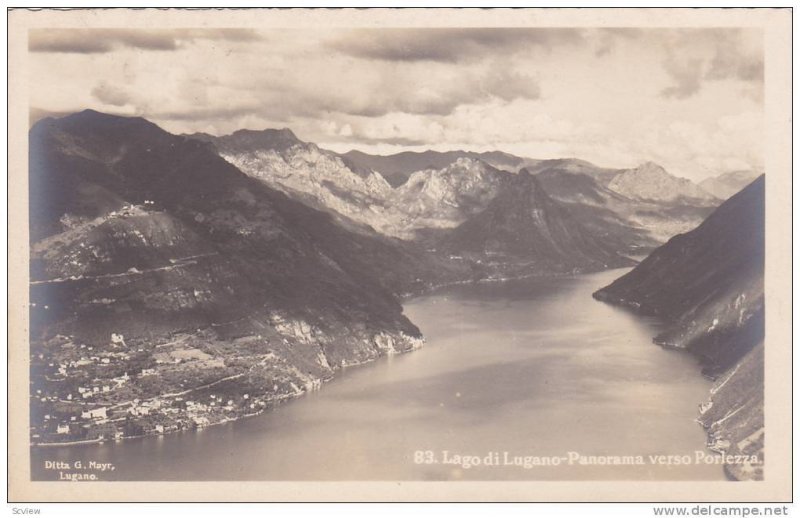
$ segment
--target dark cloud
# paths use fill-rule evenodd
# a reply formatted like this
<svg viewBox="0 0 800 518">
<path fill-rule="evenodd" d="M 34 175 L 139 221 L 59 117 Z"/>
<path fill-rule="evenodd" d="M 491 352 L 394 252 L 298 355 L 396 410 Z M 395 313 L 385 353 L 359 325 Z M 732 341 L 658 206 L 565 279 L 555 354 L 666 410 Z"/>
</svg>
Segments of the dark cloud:
<svg viewBox="0 0 800 518">
<path fill-rule="evenodd" d="M 366 136 L 362 134 L 358 133 L 345 139 L 338 139 L 338 142 L 344 142 L 363 145 L 374 145 L 379 144 L 395 146 L 410 147 L 428 145 L 432 144 L 428 140 L 403 137 L 383 137 L 379 138 Z"/>
<path fill-rule="evenodd" d="M 133 107 L 138 114 L 156 121 L 168 122 L 200 122 L 210 124 L 222 124 L 226 121 L 250 117 L 289 124 L 298 119 L 334 120 L 343 115 L 368 118 L 378 118 L 394 113 L 436 117 L 452 114 L 459 106 L 499 100 L 509 102 L 519 99 L 538 99 L 541 95 L 540 85 L 537 79 L 511 67 L 499 64 L 482 71 L 456 69 L 446 80 L 432 80 L 415 76 L 410 82 L 391 74 L 378 74 L 378 83 L 360 82 L 344 87 L 338 83 L 305 83 L 298 89 L 296 83 L 277 84 L 258 81 L 249 88 L 248 98 L 205 107 L 185 102 L 167 109 L 159 109 L 149 100 L 130 101 L 120 89 L 101 83 L 93 91 L 94 97 L 108 104 L 124 103 Z"/>
<path fill-rule="evenodd" d="M 541 97 L 541 91 L 539 83 L 535 78 L 528 76 L 502 65 L 498 65 L 489 71 L 479 83 L 478 91 L 483 95 L 477 97 L 494 97 L 506 101 L 513 101 L 517 99 L 537 99 Z"/>
<path fill-rule="evenodd" d="M 91 94 L 94 98 L 105 104 L 115 106 L 124 106 L 132 101 L 132 98 L 129 92 L 122 88 L 111 84 L 102 80 L 99 84 L 92 89 Z"/>
<path fill-rule="evenodd" d="M 763 71 L 764 67 L 763 58 L 763 54 L 745 53 L 739 52 L 735 46 L 729 45 L 719 45 L 714 56 L 710 62 L 706 77 L 710 79 L 725 79 L 732 78 L 749 82 L 763 82 Z"/>
<path fill-rule="evenodd" d="M 437 84 L 426 84 L 424 88 L 399 80 L 388 81 L 374 92 L 368 92 L 364 95 L 347 95 L 331 97 L 300 99 L 296 111 L 311 111 L 305 115 L 317 115 L 320 111 L 335 112 L 364 117 L 379 117 L 393 112 L 437 116 L 449 115 L 459 106 L 467 104 L 476 104 L 498 99 L 509 102 L 518 99 L 538 99 L 541 95 L 540 83 L 534 78 L 515 71 L 512 67 L 495 66 L 484 73 L 472 73 L 463 71 L 451 81 L 443 81 Z"/>
<path fill-rule="evenodd" d="M 249 41 L 261 38 L 255 31 L 247 29 L 185 29 L 163 30 L 133 29 L 32 29 L 29 34 L 29 52 L 74 53 L 86 54 L 105 53 L 120 48 L 135 48 L 154 51 L 171 51 L 196 40 L 204 40 Z"/>
<path fill-rule="evenodd" d="M 502 53 L 513 53 L 532 48 L 542 48 L 549 49 L 558 45 L 583 43 L 583 33 L 580 29 L 558 28 L 416 28 L 414 29 L 390 29 L 382 30 L 368 29 L 351 31 L 345 36 L 333 40 L 329 44 L 334 50 L 360 58 L 390 61 L 428 61 L 453 63 L 472 60 L 489 54 Z"/>
<path fill-rule="evenodd" d="M 161 111 L 153 111 L 146 114 L 147 117 L 162 121 L 198 121 L 221 120 L 255 114 L 263 115 L 268 113 L 264 105 L 257 105 L 250 104 L 246 105 L 221 107 L 217 108 L 198 108 L 194 107 L 183 110 Z"/>
<path fill-rule="evenodd" d="M 669 46 L 669 57 L 664 63 L 665 70 L 673 80 L 673 84 L 661 91 L 663 97 L 680 99 L 689 97 L 699 92 L 705 81 L 736 80 L 744 83 L 745 89 L 757 98 L 763 86 L 763 44 L 759 38 L 757 46 L 753 44 L 753 32 L 741 29 L 687 29 L 679 32 L 677 42 Z M 708 55 L 701 58 L 686 50 L 691 47 L 708 49 Z"/>
<path fill-rule="evenodd" d="M 646 33 L 644 29 L 636 28 L 628 28 L 620 27 L 618 28 L 604 28 L 589 30 L 586 32 L 594 32 L 597 36 L 597 46 L 595 50 L 595 56 L 601 57 L 611 53 L 616 47 L 618 40 L 631 40 L 643 37 Z"/>
<path fill-rule="evenodd" d="M 673 81 L 672 85 L 662 90 L 661 95 L 666 98 L 685 99 L 695 94 L 701 90 L 704 65 L 703 60 L 699 59 L 683 60 L 669 59 L 664 64 L 665 69 L 671 77 Z"/>
<path fill-rule="evenodd" d="M 375 118 L 391 113 L 438 116 L 450 115 L 460 105 L 484 103 L 497 99 L 510 102 L 519 99 L 535 100 L 541 98 L 541 88 L 538 78 L 529 75 L 506 62 L 497 62 L 487 68 L 451 67 L 445 72 L 410 66 L 400 68 L 385 64 L 375 69 L 375 73 L 357 81 L 341 82 L 336 78 L 317 77 L 313 82 L 295 82 L 288 75 L 285 82 L 272 76 L 251 78 L 246 82 L 248 95 L 258 97 L 259 105 L 255 110 L 273 120 L 289 120 L 293 117 L 314 117 L 325 118 L 337 114 Z"/>
</svg>

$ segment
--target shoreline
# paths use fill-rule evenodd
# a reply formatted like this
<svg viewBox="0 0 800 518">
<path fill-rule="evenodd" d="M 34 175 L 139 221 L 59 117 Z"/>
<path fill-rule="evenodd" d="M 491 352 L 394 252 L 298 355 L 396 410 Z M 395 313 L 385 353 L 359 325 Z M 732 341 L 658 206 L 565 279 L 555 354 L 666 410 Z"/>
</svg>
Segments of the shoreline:
<svg viewBox="0 0 800 518">
<path fill-rule="evenodd" d="M 66 446 L 77 446 L 81 445 L 101 443 L 106 440 L 98 438 L 96 439 L 91 439 L 74 441 L 49 443 L 31 443 L 30 448 L 48 448 Z M 108 439 L 111 440 L 117 440 L 115 439 Z"/>
<path fill-rule="evenodd" d="M 637 315 L 664 318 L 658 315 L 651 314 L 641 311 L 641 304 L 619 297 L 612 297 L 599 290 L 591 295 L 596 301 L 627 310 Z M 703 364 L 706 359 L 702 356 L 684 347 L 657 340 L 657 336 L 652 337 L 652 344 L 666 350 L 675 351 L 682 351 L 689 355 L 697 361 L 700 368 L 699 375 L 713 383 L 718 378 L 707 375 L 702 368 Z M 698 411 L 695 421 L 703 430 L 706 440 L 705 449 L 717 455 L 724 454 L 710 447 L 712 439 L 712 431 L 701 420 L 702 413 Z M 731 481 L 742 481 L 743 479 L 734 478 L 730 470 L 730 464 L 722 463 L 723 471 L 727 479 Z M 698 405 L 704 405 L 713 395 L 713 386 L 709 389 L 708 400 L 698 403 Z"/>
<path fill-rule="evenodd" d="M 506 277 L 491 277 L 469 280 L 452 281 L 436 284 L 414 291 L 402 293 L 397 295 L 401 303 L 409 301 L 415 298 L 429 295 L 439 289 L 456 286 L 478 284 L 484 284 L 499 283 L 522 280 L 532 278 L 562 278 L 580 275 L 587 275 L 621 269 L 633 268 L 636 265 L 624 265 L 622 266 L 613 266 L 603 269 L 566 272 L 536 272 L 510 276 Z"/>
<path fill-rule="evenodd" d="M 108 443 L 121 443 L 125 441 L 173 435 L 184 432 L 193 433 L 222 424 L 242 421 L 247 418 L 263 415 L 284 403 L 288 403 L 317 390 L 322 390 L 318 384 L 316 388 L 308 389 L 296 394 L 287 395 L 268 402 L 268 406 L 256 411 L 230 418 L 226 418 L 215 422 L 193 428 L 184 428 L 165 432 L 109 438 L 50 443 L 30 443 L 30 450 L 42 452 L 63 446 L 83 446 Z M 498 283 L 527 278 L 545 277 L 550 278 L 566 278 L 574 276 L 590 275 L 597 272 L 582 272 L 578 273 L 538 274 L 530 274 L 509 278 L 484 279 L 477 281 L 450 283 L 432 288 L 435 289 L 444 288 L 451 286 L 468 284 L 477 285 L 481 283 Z M 339 379 L 339 373 L 345 371 L 349 367 L 357 367 L 366 366 L 383 358 L 387 358 L 396 354 L 404 354 L 416 351 L 419 347 L 402 351 L 386 354 L 360 362 L 337 367 L 332 376 L 320 380 L 320 383 L 327 383 L 334 380 Z M 726 464 L 722 464 L 724 476 L 729 480 L 738 480 L 732 478 Z M 717 451 L 709 448 L 707 441 L 702 448 L 719 456 Z M 605 272 L 620 268 L 610 268 L 599 272 Z M 703 426 L 699 420 L 695 419 L 696 424 Z M 708 433 L 704 433 L 708 440 Z M 90 452 L 95 450 L 85 450 Z"/>
<path fill-rule="evenodd" d="M 60 442 L 30 443 L 28 448 L 46 449 L 60 447 L 72 447 L 101 444 L 108 442 L 121 442 L 152 437 L 162 437 L 183 432 L 194 432 L 219 425 L 234 422 L 264 414 L 275 409 L 279 405 L 296 400 L 315 390 L 320 390 L 322 385 L 338 378 L 337 373 L 349 368 L 365 366 L 392 355 L 412 353 L 420 348 L 414 348 L 404 351 L 385 354 L 360 362 L 337 365 L 334 371 L 334 375 L 327 378 L 319 378 L 320 388 L 305 390 L 299 393 L 273 399 L 265 401 L 266 406 L 256 412 L 229 418 L 207 424 L 156 433 L 106 438 L 86 439 Z M 416 298 L 428 295 L 440 289 L 454 286 L 485 283 L 498 283 L 537 277 L 545 277 L 554 278 L 593 273 L 597 272 L 558 272 L 556 273 L 531 273 L 517 276 L 471 280 L 454 281 L 428 286 L 421 290 L 398 295 L 399 302 L 403 304 Z M 421 335 L 421 339 L 424 345 L 425 337 Z"/>
<path fill-rule="evenodd" d="M 46 449 L 58 447 L 71 447 L 101 444 L 108 442 L 120 442 L 153 437 L 162 437 L 177 434 L 183 432 L 194 432 L 220 425 L 235 422 L 265 414 L 272 411 L 278 406 L 301 398 L 312 392 L 320 390 L 322 385 L 340 378 L 335 374 L 350 368 L 366 366 L 377 361 L 391 356 L 411 353 L 420 349 L 421 347 L 385 354 L 364 361 L 338 366 L 334 370 L 334 375 L 326 378 L 319 378 L 319 385 L 315 388 L 265 401 L 266 406 L 258 411 L 234 417 L 230 417 L 212 423 L 196 426 L 192 428 L 184 428 L 156 433 L 107 438 L 88 439 L 72 441 L 39 443 L 30 442 L 29 449 Z M 421 338 L 424 345 L 424 337 Z"/>
<path fill-rule="evenodd" d="M 264 414 L 273 410 L 280 405 L 291 402 L 317 390 L 321 390 L 322 385 L 340 378 L 338 374 L 349 368 L 366 366 L 381 359 L 398 354 L 406 354 L 414 352 L 421 347 L 401 351 L 385 354 L 360 362 L 343 365 L 337 365 L 333 375 L 327 378 L 320 378 L 318 387 L 295 394 L 284 396 L 265 401 L 266 406 L 258 411 L 234 417 L 229 417 L 212 423 L 156 433 L 107 438 L 88 439 L 74 441 L 39 443 L 31 443 L 29 448 L 46 449 L 60 447 L 70 447 L 100 444 L 108 442 L 121 442 L 152 437 L 162 437 L 183 432 L 195 432 L 223 424 L 235 422 Z M 538 272 L 499 278 L 486 278 L 475 280 L 456 281 L 434 285 L 423 290 L 398 296 L 402 305 L 416 298 L 432 294 L 437 290 L 460 285 L 473 285 L 493 283 L 501 283 L 533 278 L 565 278 L 578 275 L 587 275 L 619 269 L 628 268 L 624 266 L 616 266 L 601 270 L 574 272 Z M 421 339 L 424 345 L 425 339 L 422 335 Z"/>
</svg>

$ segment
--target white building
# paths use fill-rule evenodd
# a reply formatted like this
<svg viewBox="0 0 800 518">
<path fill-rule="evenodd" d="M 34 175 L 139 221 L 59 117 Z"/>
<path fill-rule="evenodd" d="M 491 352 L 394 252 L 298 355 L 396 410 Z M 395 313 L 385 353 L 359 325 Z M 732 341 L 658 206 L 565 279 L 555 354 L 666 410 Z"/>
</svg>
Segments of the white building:
<svg viewBox="0 0 800 518">
<path fill-rule="evenodd" d="M 101 408 L 92 409 L 82 412 L 81 417 L 85 419 L 107 419 L 107 407 L 99 407 Z"/>
</svg>

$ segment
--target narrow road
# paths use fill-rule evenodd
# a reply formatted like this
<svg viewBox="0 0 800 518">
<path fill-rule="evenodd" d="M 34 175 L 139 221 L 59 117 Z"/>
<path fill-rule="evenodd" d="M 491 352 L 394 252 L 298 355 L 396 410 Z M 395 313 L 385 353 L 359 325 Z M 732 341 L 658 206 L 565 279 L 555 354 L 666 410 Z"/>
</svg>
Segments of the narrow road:
<svg viewBox="0 0 800 518">
<path fill-rule="evenodd" d="M 30 285 L 39 285 L 59 283 L 83 280 L 91 280 L 113 278 L 118 278 L 130 276 L 139 275 L 160 271 L 166 271 L 191 265 L 198 264 L 194 259 L 211 256 L 218 255 L 218 252 L 213 252 L 209 253 L 193 255 L 182 258 L 169 260 L 174 264 L 149 269 L 129 271 L 120 273 L 106 274 L 91 276 L 76 276 L 37 281 L 31 281 Z"/>
</svg>

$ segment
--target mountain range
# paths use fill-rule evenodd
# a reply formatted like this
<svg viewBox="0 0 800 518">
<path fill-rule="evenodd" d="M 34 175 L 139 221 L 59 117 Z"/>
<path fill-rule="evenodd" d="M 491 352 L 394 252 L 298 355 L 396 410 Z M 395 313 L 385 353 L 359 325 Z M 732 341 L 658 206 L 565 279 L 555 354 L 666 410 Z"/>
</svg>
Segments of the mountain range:
<svg viewBox="0 0 800 518">
<path fill-rule="evenodd" d="M 343 157 L 320 148 L 314 144 L 300 141 L 290 129 L 276 130 L 269 129 L 261 131 L 241 130 L 227 136 L 215 137 L 205 134 L 194 134 L 187 137 L 208 142 L 220 156 L 247 174 L 305 204 L 321 210 L 325 210 L 335 216 L 340 224 L 369 225 L 374 228 L 381 229 L 388 235 L 398 234 L 390 230 L 395 226 L 393 215 L 385 203 L 393 189 L 381 175 L 368 169 L 359 168 Z"/>
<path fill-rule="evenodd" d="M 455 228 L 477 213 L 486 209 L 502 183 L 509 182 L 522 169 L 540 177 L 545 190 L 557 201 L 567 205 L 579 221 L 609 241 L 619 254 L 635 254 L 651 249 L 676 233 L 691 230 L 720 202 L 688 180 L 674 177 L 655 164 L 646 164 L 631 170 L 603 168 L 579 159 L 536 160 L 498 152 L 405 152 L 387 156 L 370 155 L 353 151 L 340 155 L 299 140 L 289 129 L 256 131 L 244 130 L 220 137 L 198 134 L 189 136 L 213 143 L 220 155 L 246 173 L 304 203 L 329 212 L 342 223 L 368 227 L 385 235 L 411 241 L 418 240 L 434 247 L 439 230 Z M 654 181 L 659 185 L 656 194 L 648 191 Z M 580 183 L 580 192 L 574 189 Z"/>
<path fill-rule="evenodd" d="M 434 151 L 414 152 L 408 151 L 390 155 L 372 155 L 356 150 L 352 150 L 342 155 L 360 167 L 373 170 L 379 173 L 394 187 L 398 187 L 404 184 L 415 172 L 425 170 L 435 170 L 444 168 L 460 159 L 466 158 L 481 161 L 497 169 L 515 172 L 524 167 L 535 165 L 543 161 L 521 157 L 498 151 L 484 152 L 455 151 L 441 152 Z"/>
</svg>

